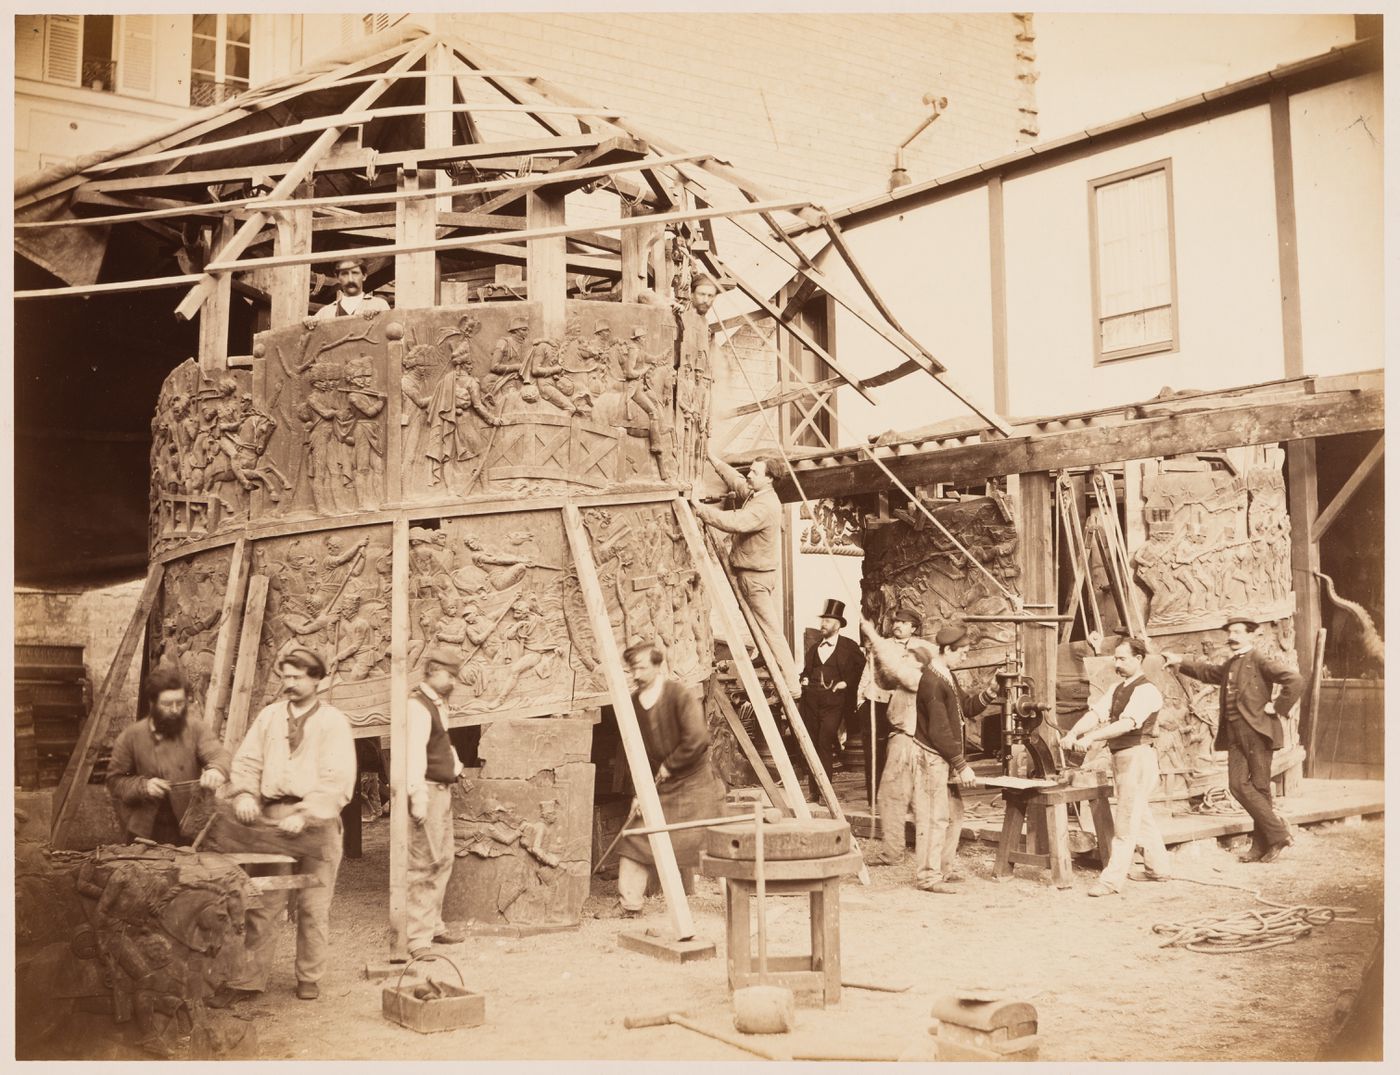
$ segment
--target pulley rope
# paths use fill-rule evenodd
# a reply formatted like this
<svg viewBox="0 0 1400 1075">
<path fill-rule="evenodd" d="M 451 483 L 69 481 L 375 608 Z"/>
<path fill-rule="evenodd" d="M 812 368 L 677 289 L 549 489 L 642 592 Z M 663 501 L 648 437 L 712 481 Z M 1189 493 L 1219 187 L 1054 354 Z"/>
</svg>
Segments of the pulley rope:
<svg viewBox="0 0 1400 1075">
<path fill-rule="evenodd" d="M 1152 925 L 1152 933 L 1170 935 L 1159 947 L 1181 947 L 1191 951 L 1213 954 L 1255 951 L 1291 943 L 1310 933 L 1314 927 L 1333 923 L 1374 924 L 1374 919 L 1337 916 L 1355 914 L 1355 908 L 1282 904 L 1263 898 L 1259 891 L 1231 884 L 1178 876 L 1172 879 L 1209 887 L 1227 888 L 1248 893 L 1272 910 L 1263 912 L 1243 910 L 1224 915 L 1204 916 L 1181 922 L 1160 923 Z"/>
</svg>

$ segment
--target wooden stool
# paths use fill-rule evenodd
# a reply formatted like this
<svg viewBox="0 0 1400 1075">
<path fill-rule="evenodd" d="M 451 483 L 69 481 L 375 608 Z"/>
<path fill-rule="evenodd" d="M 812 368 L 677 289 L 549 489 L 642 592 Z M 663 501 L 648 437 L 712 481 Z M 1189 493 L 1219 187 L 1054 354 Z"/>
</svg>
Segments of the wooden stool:
<svg viewBox="0 0 1400 1075">
<path fill-rule="evenodd" d="M 1027 789 L 1004 788 L 1005 814 L 994 870 L 994 878 L 1010 876 L 1016 863 L 1050 868 L 1053 883 L 1059 888 L 1072 888 L 1072 867 L 1068 837 L 1067 803 L 1088 801 L 1095 826 L 1098 854 L 1101 865 L 1107 865 L 1114 829 L 1109 799 L 1111 788 L 1108 784 L 1092 787 L 1033 788 Z"/>
<path fill-rule="evenodd" d="M 810 908 L 810 956 L 768 956 L 768 983 L 786 987 L 797 993 L 815 994 L 823 1006 L 839 1003 L 841 988 L 839 906 L 840 878 L 858 873 L 862 860 L 858 852 L 815 859 L 768 860 L 764 862 L 765 888 L 768 895 L 808 895 Z M 753 860 L 717 858 L 701 852 L 699 869 L 706 876 L 726 879 L 726 940 L 729 987 L 733 990 L 759 983 L 755 955 L 750 948 L 750 906 L 756 890 Z"/>
</svg>

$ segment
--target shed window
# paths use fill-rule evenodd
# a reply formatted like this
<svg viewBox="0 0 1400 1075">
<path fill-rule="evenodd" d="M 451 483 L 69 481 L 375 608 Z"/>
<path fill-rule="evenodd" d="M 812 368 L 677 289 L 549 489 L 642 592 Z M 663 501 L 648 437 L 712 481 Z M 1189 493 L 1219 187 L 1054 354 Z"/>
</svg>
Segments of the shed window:
<svg viewBox="0 0 1400 1075">
<path fill-rule="evenodd" d="M 1095 355 L 1097 362 L 1177 349 L 1178 341 L 1170 161 L 1162 161 L 1090 182 L 1091 251 L 1093 270 Z"/>
</svg>

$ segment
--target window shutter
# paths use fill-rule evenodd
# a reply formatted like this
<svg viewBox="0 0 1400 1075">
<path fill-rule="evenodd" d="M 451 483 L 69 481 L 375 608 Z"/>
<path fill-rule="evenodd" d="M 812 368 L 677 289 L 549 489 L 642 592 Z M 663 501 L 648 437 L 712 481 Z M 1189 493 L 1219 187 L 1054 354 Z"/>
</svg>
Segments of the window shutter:
<svg viewBox="0 0 1400 1075">
<path fill-rule="evenodd" d="M 48 15 L 46 19 L 46 30 L 44 54 L 44 77 L 46 81 L 76 86 L 80 83 L 82 48 L 82 15 Z"/>
<path fill-rule="evenodd" d="M 42 79 L 43 75 L 44 41 L 44 27 L 45 17 L 41 15 L 17 15 L 16 20 L 16 76 L 21 78 Z"/>
<path fill-rule="evenodd" d="M 119 42 L 117 53 L 117 87 L 119 92 L 136 96 L 153 96 L 155 85 L 155 17 L 150 15 L 121 15 L 120 19 Z"/>
</svg>

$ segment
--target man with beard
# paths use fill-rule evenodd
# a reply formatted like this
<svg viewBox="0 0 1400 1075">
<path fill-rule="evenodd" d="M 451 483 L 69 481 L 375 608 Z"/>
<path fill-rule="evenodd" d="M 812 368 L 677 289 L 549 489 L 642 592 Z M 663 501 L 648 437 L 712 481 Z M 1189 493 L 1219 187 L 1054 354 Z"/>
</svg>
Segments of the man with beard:
<svg viewBox="0 0 1400 1075">
<path fill-rule="evenodd" d="M 282 699 L 262 708 L 233 759 L 230 783 L 235 817 L 244 825 L 274 826 L 290 838 L 288 852 L 297 858 L 296 872 L 313 876 L 320 884 L 299 891 L 295 971 L 297 979 L 296 995 L 303 1000 L 317 1000 L 329 950 L 329 911 L 342 851 L 341 812 L 352 797 L 356 776 L 356 754 L 349 719 L 342 711 L 317 699 L 317 683 L 327 675 L 322 657 L 305 647 L 294 647 L 280 657 L 275 670 L 282 681 Z M 286 892 L 267 892 L 247 914 L 245 944 L 247 955 L 243 974 L 226 984 L 206 1003 L 220 1008 L 265 990 L 277 944 L 279 918 L 286 905 Z"/>
<path fill-rule="evenodd" d="M 843 601 L 828 599 L 819 619 L 820 637 L 807 650 L 801 676 L 803 691 L 800 707 L 800 714 L 815 745 L 820 762 L 829 781 L 834 770 L 841 726 L 855 711 L 855 696 L 866 662 L 860 647 L 839 631 L 845 625 Z M 814 801 L 820 801 L 816 773 L 810 773 L 811 794 Z"/>
<path fill-rule="evenodd" d="M 116 739 L 108 766 L 106 782 L 127 840 L 140 837 L 168 844 L 189 844 L 190 838 L 182 836 L 172 794 L 174 785 L 191 785 L 196 779 L 205 788 L 216 789 L 226 782 L 230 768 L 230 753 L 202 720 L 187 716 L 188 690 L 180 672 L 160 666 L 148 675 L 144 687 L 149 716 L 126 727 Z"/>
<path fill-rule="evenodd" d="M 335 267 L 338 286 L 336 301 L 321 307 L 310 321 L 357 315 L 372 318 L 379 313 L 389 311 L 390 307 L 384 299 L 374 295 L 364 295 L 364 276 L 363 263 L 358 259 L 350 258 L 337 262 Z"/>
<path fill-rule="evenodd" d="M 1161 693 L 1143 674 L 1142 665 L 1147 652 L 1145 643 L 1139 638 L 1122 638 L 1113 651 L 1114 670 L 1122 682 L 1096 700 L 1061 742 L 1066 750 L 1085 749 L 1096 741 L 1106 741 L 1111 752 L 1115 779 L 1114 835 L 1108 862 L 1088 894 L 1097 897 L 1116 893 L 1129 872 L 1137 847 L 1142 846 L 1148 881 L 1170 880 L 1170 860 L 1149 805 L 1159 777 L 1158 759 L 1153 742 L 1157 716 L 1164 703 Z"/>
<path fill-rule="evenodd" d="M 410 816 L 407 907 L 407 940 L 411 957 L 429 955 L 432 944 L 460 944 L 464 936 L 449 932 L 442 919 L 442 906 L 455 856 L 455 837 L 452 807 L 452 789 L 463 767 L 446 730 L 448 705 L 462 661 L 461 655 L 439 647 L 427 653 L 424 680 L 410 692 L 408 704 L 406 789 Z"/>
<path fill-rule="evenodd" d="M 1230 792 L 1253 819 L 1253 846 L 1241 859 L 1246 862 L 1273 863 L 1293 840 L 1286 823 L 1274 808 L 1271 791 L 1272 753 L 1284 747 L 1284 731 L 1281 718 L 1287 716 L 1301 694 L 1304 678 L 1277 656 L 1264 656 L 1254 646 L 1259 623 L 1241 616 L 1226 620 L 1227 642 L 1232 657 L 1219 663 L 1187 659 L 1176 653 L 1163 653 L 1167 665 L 1195 679 L 1220 685 L 1220 714 L 1214 744 L 1216 750 L 1228 750 L 1228 781 Z M 1273 687 L 1281 688 L 1274 699 Z"/>
</svg>

